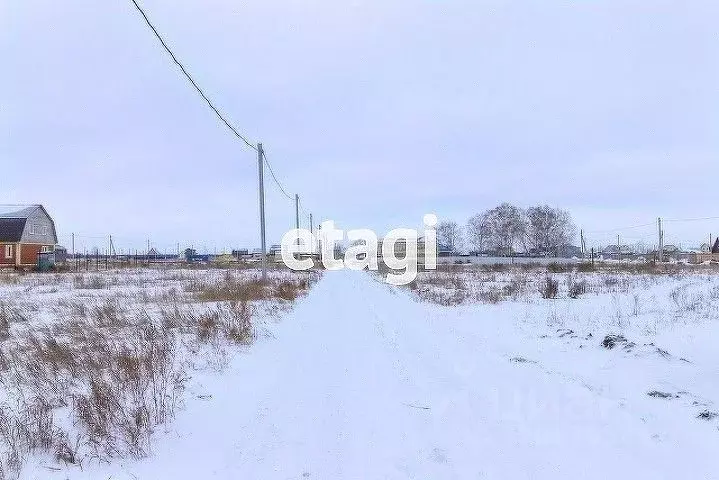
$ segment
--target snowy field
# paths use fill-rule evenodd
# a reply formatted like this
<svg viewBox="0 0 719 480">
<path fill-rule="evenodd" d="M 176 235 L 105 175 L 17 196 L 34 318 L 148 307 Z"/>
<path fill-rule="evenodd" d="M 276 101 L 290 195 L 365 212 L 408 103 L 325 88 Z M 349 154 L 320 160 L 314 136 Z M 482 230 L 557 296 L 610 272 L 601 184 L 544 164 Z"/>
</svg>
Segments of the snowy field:
<svg viewBox="0 0 719 480">
<path fill-rule="evenodd" d="M 676 266 L 658 273 L 642 267 L 578 272 L 561 268 L 504 267 L 460 267 L 438 272 L 423 272 L 409 287 L 389 287 L 376 275 L 345 271 L 324 273 L 308 290 L 307 275 L 276 271 L 268 294 L 235 285 L 254 285 L 255 271 L 138 270 L 94 275 L 25 276 L 16 280 L 0 277 L 0 318 L 9 319 L 2 350 L 4 400 L 0 434 L 7 436 L 8 417 L 25 405 L 40 424 L 30 423 L 30 428 L 46 432 L 47 410 L 57 430 L 49 440 L 38 438 L 24 460 L 20 478 L 37 479 L 434 479 L 670 479 L 719 479 L 719 274 L 709 267 Z M 37 345 L 41 338 L 96 346 L 108 357 L 120 359 L 118 343 L 130 344 L 139 358 L 157 358 L 149 344 L 176 348 L 172 363 L 144 370 L 131 361 L 105 362 L 89 353 L 77 357 Z M 93 403 L 92 381 L 85 379 L 96 363 L 105 379 L 123 379 L 128 386 L 105 396 L 122 400 L 123 409 Z M 19 356 L 45 348 L 41 367 Z M 156 325 L 140 335 L 136 325 Z M 155 380 L 138 372 L 160 371 Z M 13 460 L 5 448 L 3 469 Z M 86 332 L 100 330 L 101 341 Z M 34 404 L 36 395 L 51 405 Z M 144 412 L 127 417 L 117 411 Z M 160 397 L 166 406 L 149 404 Z"/>
</svg>

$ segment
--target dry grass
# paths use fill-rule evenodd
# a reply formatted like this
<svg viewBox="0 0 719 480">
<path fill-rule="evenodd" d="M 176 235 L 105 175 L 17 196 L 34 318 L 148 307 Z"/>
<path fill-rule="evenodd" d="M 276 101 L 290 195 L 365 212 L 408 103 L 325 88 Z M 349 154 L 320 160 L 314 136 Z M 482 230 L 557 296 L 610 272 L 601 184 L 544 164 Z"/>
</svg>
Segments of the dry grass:
<svg viewBox="0 0 719 480">
<path fill-rule="evenodd" d="M 10 472 L 16 472 L 20 461 L 36 451 L 53 453 L 62 461 L 76 463 L 83 458 L 107 459 L 116 456 L 143 456 L 148 450 L 154 427 L 168 421 L 174 415 L 186 377 L 177 354 L 178 334 L 141 321 L 119 338 L 111 336 L 94 326 L 71 321 L 64 327 L 59 327 L 60 340 L 50 336 L 31 335 L 26 342 L 12 342 L 3 352 L 2 365 L 5 371 L 0 380 L 14 402 L 3 404 L 0 431 L 7 448 L 0 457 L 0 467 L 8 479 Z M 65 422 L 55 423 L 53 413 L 58 408 L 67 411 L 74 427 L 70 430 Z M 72 432 L 75 436 L 75 442 L 68 441 Z"/>
<path fill-rule="evenodd" d="M 105 461 L 122 457 L 141 457 L 148 454 L 159 427 L 171 421 L 181 406 L 186 383 L 193 370 L 205 368 L 222 369 L 228 362 L 232 345 L 248 345 L 256 338 L 255 315 L 279 307 L 286 308 L 311 287 L 307 275 L 271 274 L 268 282 L 261 282 L 253 271 L 193 270 L 154 272 L 144 270 L 83 275 L 70 274 L 18 276 L 19 282 L 3 284 L 21 295 L 7 296 L 0 303 L 0 479 L 14 479 L 28 458 L 38 453 L 50 456 L 59 463 L 81 465 L 85 462 Z M 28 289 L 39 298 L 45 295 L 61 295 L 50 301 L 24 299 Z"/>
<path fill-rule="evenodd" d="M 104 289 L 107 287 L 107 283 L 105 279 L 99 275 L 87 276 L 80 274 L 74 276 L 73 280 L 74 288 L 79 289 L 90 289 L 95 290 Z"/>
<path fill-rule="evenodd" d="M 309 288 L 309 281 L 305 278 L 289 279 L 273 279 L 263 282 L 259 276 L 255 276 L 248 278 L 238 276 L 232 272 L 227 271 L 222 279 L 213 281 L 194 280 L 185 286 L 185 291 L 193 293 L 198 301 L 205 302 L 245 302 L 264 300 L 272 298 L 277 298 L 288 301 L 293 301 L 303 292 Z"/>
<path fill-rule="evenodd" d="M 20 281 L 21 277 L 20 274 L 10 271 L 0 270 L 0 285 L 17 285 Z"/>
<path fill-rule="evenodd" d="M 666 278 L 681 280 L 694 276 L 713 275 L 719 271 L 716 267 L 708 265 L 692 266 L 677 264 L 594 264 L 585 263 L 578 265 L 549 264 L 544 266 L 538 264 L 494 265 L 439 265 L 437 271 L 419 271 L 417 279 L 408 286 L 421 300 L 448 306 L 474 302 L 495 304 L 505 300 L 530 301 L 535 298 L 568 298 L 577 299 L 587 294 L 627 294 L 637 290 L 650 288 Z M 685 298 L 683 292 L 675 292 L 675 300 L 682 310 L 698 309 L 703 303 L 701 298 Z"/>
</svg>

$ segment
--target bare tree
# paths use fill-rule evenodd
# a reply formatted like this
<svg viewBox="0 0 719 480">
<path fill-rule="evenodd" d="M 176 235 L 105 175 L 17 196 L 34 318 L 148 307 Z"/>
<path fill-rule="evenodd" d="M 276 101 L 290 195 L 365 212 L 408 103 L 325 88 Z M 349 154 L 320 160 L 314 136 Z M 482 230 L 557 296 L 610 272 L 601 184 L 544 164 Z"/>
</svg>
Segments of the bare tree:
<svg viewBox="0 0 719 480">
<path fill-rule="evenodd" d="M 504 255 L 511 255 L 518 240 L 520 240 L 524 234 L 525 226 L 522 213 L 520 209 L 508 203 L 504 203 L 482 214 L 486 217 L 486 230 L 489 235 L 488 241 L 488 245 Z"/>
<path fill-rule="evenodd" d="M 451 252 L 455 252 L 461 247 L 462 234 L 461 230 L 457 223 L 453 221 L 441 221 L 437 227 L 437 239 L 439 244 L 448 248 Z"/>
<path fill-rule="evenodd" d="M 474 215 L 469 220 L 466 228 L 469 241 L 472 246 L 479 252 L 483 252 L 491 234 L 489 227 L 489 212 L 485 212 L 483 213 Z"/>
<path fill-rule="evenodd" d="M 575 227 L 572 221 L 571 216 L 567 211 L 557 208 L 553 208 L 547 205 L 541 205 L 528 208 L 525 212 L 525 223 L 526 225 L 524 239 L 530 250 L 537 252 L 557 254 L 560 247 L 567 244 L 571 243 L 576 233 Z"/>
</svg>

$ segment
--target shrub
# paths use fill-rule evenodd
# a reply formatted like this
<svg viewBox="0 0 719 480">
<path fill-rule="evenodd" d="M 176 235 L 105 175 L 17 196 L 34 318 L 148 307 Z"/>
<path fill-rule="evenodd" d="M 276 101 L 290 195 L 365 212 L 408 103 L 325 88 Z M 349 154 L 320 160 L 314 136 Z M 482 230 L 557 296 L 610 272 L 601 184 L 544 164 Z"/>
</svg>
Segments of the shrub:
<svg viewBox="0 0 719 480">
<path fill-rule="evenodd" d="M 199 315 L 197 323 L 197 337 L 201 342 L 205 343 L 216 337 L 219 326 L 217 319 L 217 315 L 208 314 Z"/>
<path fill-rule="evenodd" d="M 543 299 L 554 299 L 557 297 L 559 288 L 559 282 L 551 277 L 552 276 L 547 275 L 544 282 L 540 288 L 540 293 Z"/>
<path fill-rule="evenodd" d="M 523 295 L 527 293 L 530 282 L 527 274 L 521 272 L 517 272 L 512 278 L 508 284 L 503 287 L 503 293 L 505 297 L 510 297 L 515 301 Z"/>
<path fill-rule="evenodd" d="M 587 284 L 585 280 L 577 281 L 570 275 L 567 282 L 568 284 L 568 296 L 573 299 L 576 299 L 580 296 L 585 294 L 587 290 Z"/>
</svg>

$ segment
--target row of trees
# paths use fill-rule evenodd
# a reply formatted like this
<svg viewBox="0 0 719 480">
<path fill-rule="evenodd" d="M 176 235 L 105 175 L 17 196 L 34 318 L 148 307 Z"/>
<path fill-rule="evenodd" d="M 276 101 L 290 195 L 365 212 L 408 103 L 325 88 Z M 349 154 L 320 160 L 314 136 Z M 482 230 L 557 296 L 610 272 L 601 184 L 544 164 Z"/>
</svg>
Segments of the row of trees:
<svg viewBox="0 0 719 480">
<path fill-rule="evenodd" d="M 463 246 L 466 239 L 472 249 L 480 252 L 491 251 L 504 255 L 510 255 L 520 247 L 526 252 L 541 254 L 556 254 L 559 248 L 572 242 L 576 235 L 576 230 L 570 214 L 565 210 L 544 205 L 521 209 L 508 203 L 503 203 L 497 207 L 475 215 L 470 218 L 464 231 L 455 221 L 443 221 L 437 226 L 438 243 L 452 251 L 459 251 Z"/>
</svg>

